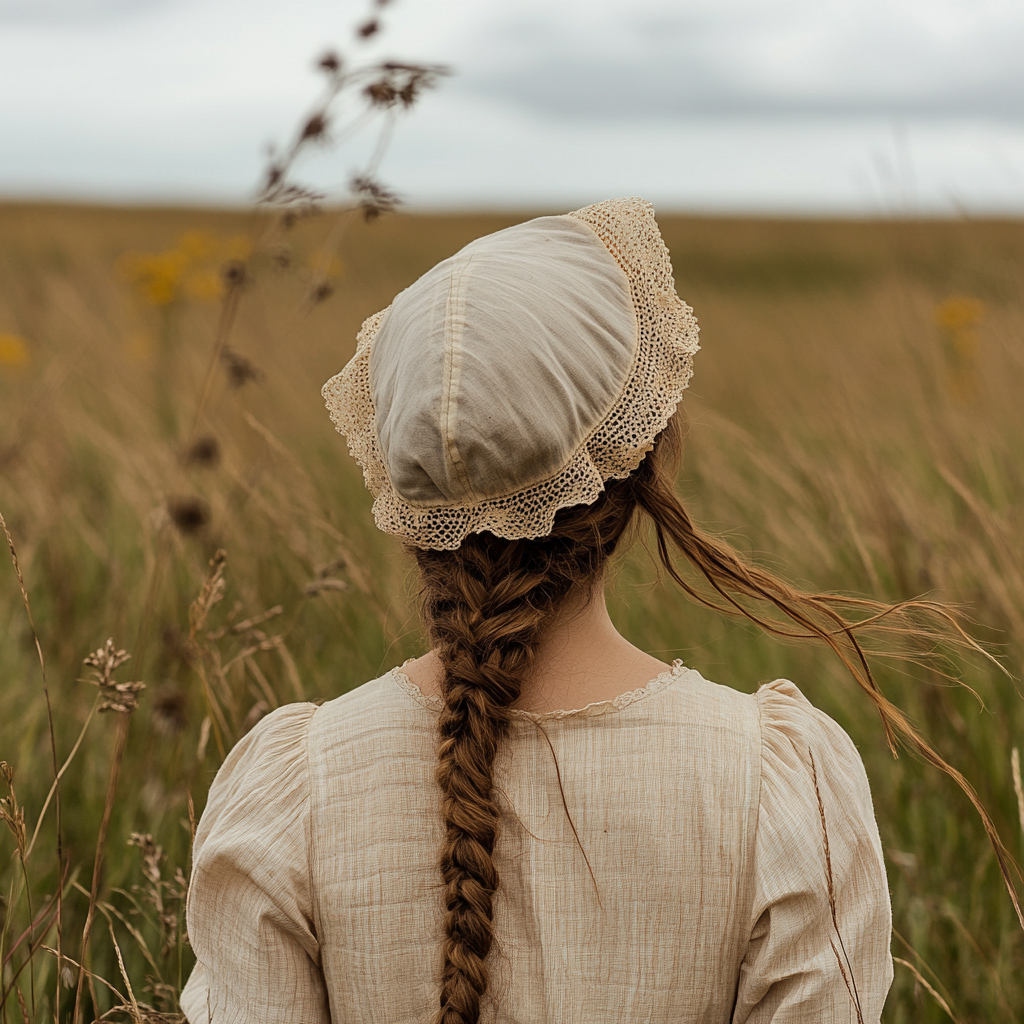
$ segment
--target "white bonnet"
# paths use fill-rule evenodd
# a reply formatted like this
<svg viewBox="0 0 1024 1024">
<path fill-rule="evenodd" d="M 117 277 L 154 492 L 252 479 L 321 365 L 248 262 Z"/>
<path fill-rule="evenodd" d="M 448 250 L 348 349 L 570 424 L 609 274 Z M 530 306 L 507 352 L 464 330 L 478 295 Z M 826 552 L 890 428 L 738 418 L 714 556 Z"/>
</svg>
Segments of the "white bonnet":
<svg viewBox="0 0 1024 1024">
<path fill-rule="evenodd" d="M 506 539 L 541 537 L 550 533 L 558 509 L 595 501 L 608 479 L 625 477 L 637 467 L 673 413 L 690 378 L 698 328 L 691 309 L 676 296 L 670 260 L 648 202 L 635 198 L 609 201 L 562 216 L 541 217 L 480 238 L 429 271 L 363 324 L 354 359 L 322 388 L 330 415 L 363 469 L 378 527 L 421 547 L 448 550 L 458 547 L 467 534 L 488 531 Z"/>
</svg>

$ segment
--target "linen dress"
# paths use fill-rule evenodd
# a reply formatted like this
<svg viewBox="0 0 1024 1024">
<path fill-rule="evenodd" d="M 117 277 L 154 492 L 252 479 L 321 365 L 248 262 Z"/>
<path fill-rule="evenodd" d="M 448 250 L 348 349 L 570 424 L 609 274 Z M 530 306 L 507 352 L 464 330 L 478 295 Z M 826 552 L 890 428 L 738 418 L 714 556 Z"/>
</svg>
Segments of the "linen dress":
<svg viewBox="0 0 1024 1024">
<path fill-rule="evenodd" d="M 851 739 L 786 680 L 769 683 L 751 695 L 712 683 L 679 662 L 644 688 L 573 712 L 518 713 L 493 770 L 503 823 L 495 854 L 501 884 L 495 899 L 491 978 L 480 1018 L 489 1024 L 831 1024 L 857 1021 L 853 987 L 866 1024 L 877 1024 L 892 977 L 890 904 L 880 843 L 864 768 Z M 285 705 L 262 720 L 231 752 L 213 783 L 196 837 L 187 928 L 198 962 L 181 998 L 190 1024 L 430 1024 L 438 1008 L 444 914 L 437 857 L 443 834 L 435 772 L 438 699 L 423 695 L 398 668 L 328 703 Z"/>
</svg>

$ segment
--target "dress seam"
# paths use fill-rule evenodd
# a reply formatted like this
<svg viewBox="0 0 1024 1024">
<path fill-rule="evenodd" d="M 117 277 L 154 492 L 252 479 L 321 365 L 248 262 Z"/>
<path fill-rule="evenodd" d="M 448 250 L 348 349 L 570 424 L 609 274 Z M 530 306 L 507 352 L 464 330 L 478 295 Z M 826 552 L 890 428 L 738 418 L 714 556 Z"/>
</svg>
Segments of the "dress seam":
<svg viewBox="0 0 1024 1024">
<path fill-rule="evenodd" d="M 736 1016 L 742 978 L 743 966 L 750 951 L 751 937 L 758 919 L 757 912 L 758 904 L 755 895 L 757 888 L 758 856 L 758 841 L 760 825 L 764 764 L 764 718 L 760 687 L 753 695 L 756 706 L 758 730 L 757 761 L 757 793 L 755 802 L 754 825 L 750 838 L 750 849 L 748 855 L 749 871 L 750 875 L 748 889 L 752 893 L 751 905 L 748 914 L 747 934 L 737 966 L 736 985 L 729 1021 L 733 1024 L 744 1024 Z"/>
<path fill-rule="evenodd" d="M 758 869 L 757 856 L 761 814 L 761 807 L 764 771 L 765 748 L 764 729 L 764 715 L 759 689 L 754 695 L 757 708 L 758 720 L 758 768 L 756 808 L 751 849 L 752 881 L 756 887 L 756 873 Z M 753 918 L 754 905 L 752 908 L 751 918 L 749 928 L 751 932 L 756 922 Z"/>
<path fill-rule="evenodd" d="M 307 883 L 310 896 L 310 909 L 311 923 L 318 950 L 318 959 L 322 970 L 319 903 L 313 877 L 313 854 L 311 841 L 313 814 L 313 782 L 312 759 L 310 755 L 310 736 L 314 719 L 319 709 L 319 705 L 314 705 L 314 709 L 306 724 L 304 740 L 304 755 L 307 792 L 305 801 L 306 807 L 306 819 L 304 823 L 304 837 Z"/>
</svg>

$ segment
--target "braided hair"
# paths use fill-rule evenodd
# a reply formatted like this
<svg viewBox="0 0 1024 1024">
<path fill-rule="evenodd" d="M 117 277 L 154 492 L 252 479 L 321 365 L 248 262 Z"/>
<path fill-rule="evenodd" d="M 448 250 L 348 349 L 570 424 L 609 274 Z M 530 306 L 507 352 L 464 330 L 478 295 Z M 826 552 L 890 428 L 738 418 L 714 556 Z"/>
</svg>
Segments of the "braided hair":
<svg viewBox="0 0 1024 1024">
<path fill-rule="evenodd" d="M 432 642 L 445 669 L 437 773 L 446 832 L 440 858 L 446 911 L 439 1024 L 476 1024 L 488 982 L 486 959 L 493 940 L 493 899 L 499 883 L 493 857 L 499 831 L 499 812 L 493 796 L 492 769 L 498 746 L 509 730 L 509 710 L 519 697 L 545 625 L 571 594 L 582 594 L 594 586 L 630 519 L 626 501 L 604 498 L 597 505 L 560 512 L 553 534 L 540 540 L 503 540 L 488 534 L 470 535 L 455 552 L 415 551 L 424 590 L 424 616 Z"/>
</svg>

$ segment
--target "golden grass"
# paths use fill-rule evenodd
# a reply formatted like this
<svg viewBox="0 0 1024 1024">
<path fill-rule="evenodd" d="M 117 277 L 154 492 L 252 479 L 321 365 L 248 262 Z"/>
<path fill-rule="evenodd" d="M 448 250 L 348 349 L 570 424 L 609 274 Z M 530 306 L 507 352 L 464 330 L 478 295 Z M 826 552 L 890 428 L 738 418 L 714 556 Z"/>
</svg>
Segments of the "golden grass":
<svg viewBox="0 0 1024 1024">
<path fill-rule="evenodd" d="M 119 744 L 124 748 L 94 905 L 97 923 L 86 960 L 82 1006 L 94 1017 L 120 1004 L 128 1017 L 175 1012 L 175 994 L 190 967 L 175 871 L 187 872 L 190 834 L 222 752 L 265 711 L 289 700 L 331 697 L 421 650 L 409 566 L 395 543 L 374 531 L 360 480 L 320 403 L 318 387 L 348 359 L 359 323 L 427 268 L 475 236 L 522 218 L 513 216 L 395 216 L 350 226 L 337 263 L 324 255 L 325 223 L 301 220 L 278 251 L 257 260 L 239 297 L 238 319 L 208 379 L 219 321 L 217 265 L 241 254 L 259 225 L 254 215 L 211 211 L 0 205 L 0 506 L 17 546 L 46 662 L 57 750 L 52 755 L 37 656 L 13 571 L 0 571 L 0 755 L 9 765 L 29 838 L 52 786 L 54 770 L 82 740 L 60 783 L 65 882 L 59 886 L 52 799 L 33 847 L 11 827 L 2 950 L 9 1019 L 53 1020 L 56 895 L 63 899 L 63 948 L 72 1004 L 101 822 Z M 797 582 L 894 601 L 923 594 L 964 604 L 1016 678 L 1024 657 L 1024 228 L 1013 222 L 858 223 L 661 217 L 681 292 L 699 314 L 703 347 L 686 405 L 692 427 L 680 487 L 696 520 Z M 613 615 L 632 640 L 664 659 L 679 656 L 711 678 L 745 689 L 787 675 L 852 734 L 868 764 L 893 892 L 898 976 L 883 1019 L 901 1022 L 1019 1020 L 1024 1014 L 1024 942 L 980 824 L 954 784 L 905 755 L 893 762 L 877 719 L 854 684 L 818 651 L 776 643 L 694 606 L 662 584 L 642 551 L 626 561 L 613 589 Z M 1016 688 L 982 659 L 959 668 L 984 705 L 931 670 L 882 663 L 878 678 L 942 754 L 974 782 L 1015 855 L 1023 842 L 1010 759 L 1024 722 Z M 110 638 L 134 658 L 109 674 L 103 694 L 82 683 L 83 659 Z M 96 702 L 136 696 L 123 684 L 145 681 L 135 713 L 95 715 Z M 311 306 L 308 284 L 326 276 L 334 294 Z M 30 946 L 37 954 L 12 985 Z"/>
</svg>

